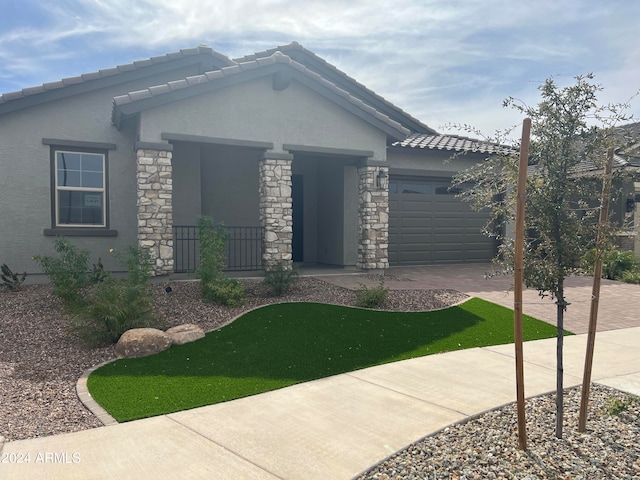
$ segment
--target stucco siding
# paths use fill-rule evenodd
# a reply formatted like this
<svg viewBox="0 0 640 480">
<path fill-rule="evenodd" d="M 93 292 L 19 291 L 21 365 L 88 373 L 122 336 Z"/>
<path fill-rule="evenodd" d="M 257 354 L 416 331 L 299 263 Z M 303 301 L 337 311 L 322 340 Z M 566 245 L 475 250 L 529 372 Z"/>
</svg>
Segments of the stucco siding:
<svg viewBox="0 0 640 480">
<path fill-rule="evenodd" d="M 197 221 L 201 211 L 201 158 L 200 147 L 198 144 L 184 143 L 176 143 L 174 147 L 172 159 L 173 201 L 173 219 L 174 225 L 189 226 L 197 225 Z"/>
<path fill-rule="evenodd" d="M 356 166 L 348 165 L 344 167 L 344 186 L 344 206 L 343 227 L 343 265 L 348 266 L 355 266 L 358 258 L 357 252 L 358 242 L 358 175 Z"/>
<path fill-rule="evenodd" d="M 373 150 L 375 159 L 382 160 L 386 159 L 386 134 L 308 88 L 294 81 L 287 89 L 280 91 L 273 90 L 270 76 L 204 94 L 142 112 L 140 128 L 141 140 L 155 142 L 161 141 L 161 133 L 186 134 L 266 142 L 273 142 L 275 151 L 281 149 L 283 144 L 290 144 L 349 149 Z"/>
<path fill-rule="evenodd" d="M 0 237 L 0 262 L 5 262 L 15 271 L 26 271 L 30 274 L 39 273 L 39 267 L 32 259 L 32 255 L 53 254 L 54 237 L 44 236 L 44 230 L 51 228 L 51 183 L 50 146 L 42 143 L 43 138 L 115 144 L 117 148 L 108 152 L 110 229 L 118 231 L 117 237 L 70 237 L 72 242 L 81 248 L 93 250 L 92 263 L 100 256 L 108 269 L 118 269 L 119 265 L 109 253 L 110 248 L 122 249 L 128 244 L 135 244 L 137 235 L 136 200 L 135 132 L 128 129 L 118 131 L 111 123 L 112 100 L 114 96 L 148 86 L 148 78 L 27 108 L 0 116 L 0 223 L 2 230 Z M 158 76 L 153 81 L 160 83 L 196 72 L 189 68 Z M 42 280 L 32 276 L 30 280 Z"/>
<path fill-rule="evenodd" d="M 212 216 L 216 222 L 221 222 L 229 226 L 260 226 L 259 215 L 259 196 L 258 192 L 259 178 L 257 153 L 251 150 L 239 148 L 203 146 L 201 160 L 201 184 L 202 214 Z"/>
<path fill-rule="evenodd" d="M 470 153 L 470 154 L 453 157 L 454 152 L 443 150 L 425 150 L 411 149 L 405 148 L 403 150 L 392 148 L 388 152 L 387 159 L 390 164 L 390 174 L 406 174 L 415 173 L 419 175 L 431 175 L 441 177 L 452 176 L 486 159 L 486 155 Z"/>
</svg>

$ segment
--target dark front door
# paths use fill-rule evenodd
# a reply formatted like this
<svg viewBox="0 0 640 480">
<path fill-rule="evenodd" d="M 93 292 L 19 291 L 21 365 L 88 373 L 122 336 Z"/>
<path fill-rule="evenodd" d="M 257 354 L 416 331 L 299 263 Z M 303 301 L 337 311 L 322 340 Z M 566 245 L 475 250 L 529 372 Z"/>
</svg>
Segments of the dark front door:
<svg viewBox="0 0 640 480">
<path fill-rule="evenodd" d="M 292 258 L 293 262 L 302 262 L 304 258 L 303 245 L 303 214 L 304 208 L 303 197 L 303 175 L 292 175 L 292 213 L 293 229 L 292 252 Z"/>
</svg>

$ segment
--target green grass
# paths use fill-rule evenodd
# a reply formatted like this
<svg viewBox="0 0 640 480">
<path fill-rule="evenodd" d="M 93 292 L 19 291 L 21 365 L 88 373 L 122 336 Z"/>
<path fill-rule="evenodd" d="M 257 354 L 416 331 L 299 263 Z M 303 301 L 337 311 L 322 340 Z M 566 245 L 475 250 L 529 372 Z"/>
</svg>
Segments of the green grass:
<svg viewBox="0 0 640 480">
<path fill-rule="evenodd" d="M 120 422 L 143 418 L 226 401 L 280 388 L 302 382 L 385 363 L 448 351 L 513 342 L 513 311 L 479 299 L 472 299 L 460 305 L 433 312 L 398 312 L 376 311 L 314 303 L 292 303 L 267 306 L 248 313 L 224 328 L 208 333 L 205 338 L 189 344 L 175 346 L 157 355 L 134 359 L 120 359 L 95 370 L 88 379 L 88 387 L 93 398 Z M 554 337 L 556 327 L 525 315 L 523 322 L 523 335 L 525 340 Z"/>
</svg>

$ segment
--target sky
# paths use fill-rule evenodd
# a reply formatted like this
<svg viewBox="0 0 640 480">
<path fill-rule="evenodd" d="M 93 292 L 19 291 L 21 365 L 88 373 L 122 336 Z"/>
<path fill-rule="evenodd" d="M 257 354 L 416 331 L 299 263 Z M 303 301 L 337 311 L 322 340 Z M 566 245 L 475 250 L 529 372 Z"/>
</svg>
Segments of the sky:
<svg viewBox="0 0 640 480">
<path fill-rule="evenodd" d="M 487 137 L 521 122 L 521 113 L 502 106 L 505 98 L 514 97 L 531 106 L 539 101 L 538 86 L 552 75 L 559 86 L 572 84 L 576 75 L 595 74 L 595 82 L 601 84 L 600 103 L 632 101 L 628 113 L 640 121 L 640 97 L 634 97 L 640 88 L 640 0 L 538 0 L 529 3 L 507 0 L 66 0 L 0 0 L 0 94 L 204 44 L 232 59 L 296 41 L 430 127 L 445 133 L 463 133 L 450 125 L 469 124 Z"/>
</svg>

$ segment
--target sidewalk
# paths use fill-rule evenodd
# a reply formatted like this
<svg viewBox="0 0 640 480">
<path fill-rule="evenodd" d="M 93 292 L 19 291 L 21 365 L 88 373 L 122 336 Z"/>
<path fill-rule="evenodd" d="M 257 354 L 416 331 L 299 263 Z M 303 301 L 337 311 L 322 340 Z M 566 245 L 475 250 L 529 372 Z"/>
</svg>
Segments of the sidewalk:
<svg viewBox="0 0 640 480">
<path fill-rule="evenodd" d="M 0 479 L 140 479 L 349 479 L 398 450 L 428 434 L 465 418 L 513 401 L 515 397 L 513 344 L 465 350 L 413 359 L 340 375 L 238 400 L 158 417 L 75 433 L 6 443 L 1 452 Z M 593 375 L 594 381 L 640 396 L 640 327 L 602 332 L 597 335 Z M 524 349 L 526 397 L 555 390 L 555 339 L 526 342 Z M 567 388 L 581 383 L 587 335 L 565 337 L 565 384 Z"/>
</svg>

